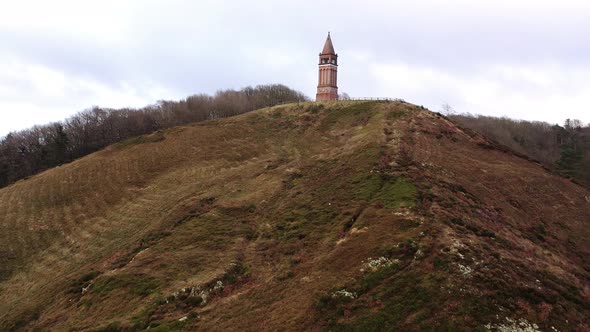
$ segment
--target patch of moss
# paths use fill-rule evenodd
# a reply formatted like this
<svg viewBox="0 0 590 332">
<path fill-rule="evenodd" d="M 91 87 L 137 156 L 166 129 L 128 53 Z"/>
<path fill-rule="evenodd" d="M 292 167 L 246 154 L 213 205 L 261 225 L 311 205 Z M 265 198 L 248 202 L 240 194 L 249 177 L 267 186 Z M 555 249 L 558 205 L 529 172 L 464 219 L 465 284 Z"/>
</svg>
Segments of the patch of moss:
<svg viewBox="0 0 590 332">
<path fill-rule="evenodd" d="M 222 278 L 223 283 L 229 283 L 234 284 L 241 281 L 248 279 L 250 275 L 250 271 L 249 267 L 245 265 L 241 261 L 236 263 L 226 272 Z"/>
<path fill-rule="evenodd" d="M 392 209 L 403 207 L 414 207 L 417 194 L 417 190 L 415 185 L 403 177 L 399 177 L 392 181 L 385 181 L 381 190 L 377 197 L 379 199 L 384 203 L 384 207 Z"/>
<path fill-rule="evenodd" d="M 120 268 L 128 264 L 133 258 L 136 255 L 140 252 L 150 247 L 171 234 L 170 232 L 166 231 L 159 231 L 157 232 L 151 233 L 141 239 L 139 244 L 131 250 L 114 261 L 112 264 L 114 268 Z"/>
<path fill-rule="evenodd" d="M 131 326 L 130 330 L 132 331 L 136 331 L 145 330 L 149 325 L 150 320 L 152 315 L 154 311 L 153 305 L 149 307 L 142 310 L 142 311 L 131 318 Z M 165 300 L 161 300 L 164 302 L 165 304 Z"/>
<path fill-rule="evenodd" d="M 367 101 L 363 102 L 355 102 L 343 108 L 333 108 L 327 109 L 327 116 L 324 118 L 320 127 L 325 130 L 336 127 L 350 127 L 366 125 L 371 117 L 374 106 L 380 103 L 380 101 Z"/>
<path fill-rule="evenodd" d="M 90 289 L 93 294 L 100 295 L 104 295 L 110 293 L 111 291 L 124 288 L 133 294 L 139 296 L 146 296 L 154 292 L 160 285 L 159 281 L 155 278 L 144 275 L 129 275 L 123 274 L 121 275 L 106 276 L 96 280 Z"/>
<path fill-rule="evenodd" d="M 314 114 L 317 113 L 321 110 L 325 108 L 326 107 L 322 104 L 314 103 L 310 104 L 309 104 L 306 109 L 306 112 L 309 112 Z"/>
<path fill-rule="evenodd" d="M 101 274 L 97 271 L 92 271 L 90 272 L 85 274 L 71 284 L 67 291 L 67 293 L 73 294 L 77 294 L 81 293 L 83 288 L 88 286 L 93 279 L 94 279 Z"/>
<path fill-rule="evenodd" d="M 370 201 L 377 192 L 382 188 L 383 184 L 383 180 L 381 176 L 376 174 L 369 174 L 353 182 L 357 183 L 356 190 L 356 197 L 361 200 Z"/>
<path fill-rule="evenodd" d="M 158 131 L 154 133 L 147 135 L 143 135 L 130 138 L 118 143 L 114 144 L 113 147 L 117 149 L 122 149 L 131 146 L 146 143 L 152 143 L 159 142 L 165 140 L 165 137 L 162 131 Z"/>
<path fill-rule="evenodd" d="M 373 314 L 370 314 L 352 322 L 346 329 L 341 330 L 362 331 L 383 331 L 396 330 L 402 323 L 404 319 L 421 309 L 428 300 L 427 292 L 420 288 L 413 288 L 406 292 L 402 292 L 405 296 L 395 296 L 395 300 L 387 302 L 382 310 Z"/>
<path fill-rule="evenodd" d="M 371 315 L 360 318 L 348 324 L 339 324 L 326 330 L 335 331 L 397 331 L 398 323 L 401 319 L 401 315 L 400 310 L 394 310 L 390 312 L 381 311 Z"/>
<path fill-rule="evenodd" d="M 284 240 L 298 240 L 304 238 L 309 234 L 313 234 L 316 228 L 330 224 L 337 218 L 338 212 L 333 208 L 329 206 L 322 206 L 302 204 L 302 205 L 290 211 L 286 211 L 282 218 L 276 222 L 275 227 L 279 239 Z"/>
<path fill-rule="evenodd" d="M 274 277 L 278 281 L 283 281 L 291 278 L 294 276 L 294 272 L 291 270 L 285 270 L 287 271 L 283 271 Z"/>
<path fill-rule="evenodd" d="M 448 321 L 436 322 L 435 327 L 429 319 L 433 313 L 440 309 L 442 299 L 435 280 L 436 276 L 432 275 L 426 276 L 415 273 L 399 274 L 394 267 L 367 274 L 360 282 L 359 288 L 364 292 L 362 298 L 368 298 L 372 301 L 378 300 L 383 306 L 378 309 L 365 306 L 365 301 L 349 304 L 344 304 L 323 313 L 329 320 L 325 330 L 334 331 L 390 331 L 401 330 L 411 316 L 411 324 L 420 329 L 428 330 L 445 331 Z M 339 323 L 336 317 L 345 308 L 350 311 L 353 318 Z M 464 330 L 462 323 L 459 330 Z"/>
<path fill-rule="evenodd" d="M 386 116 L 386 119 L 389 120 L 394 121 L 399 119 L 406 115 L 406 112 L 404 111 L 389 111 Z"/>
<path fill-rule="evenodd" d="M 385 279 L 389 277 L 396 272 L 400 268 L 395 264 L 393 265 L 384 267 L 374 272 L 366 273 L 361 280 L 360 284 L 360 288 L 363 293 L 368 291 L 374 288 L 378 285 Z"/>
<path fill-rule="evenodd" d="M 183 331 L 186 324 L 186 321 L 173 321 L 169 322 L 164 322 L 159 325 L 154 327 L 150 326 L 149 331 L 152 332 L 166 332 L 179 331 Z"/>
<path fill-rule="evenodd" d="M 116 322 L 112 322 L 105 326 L 94 330 L 96 332 L 118 332 L 122 330 L 122 327 L 120 322 L 118 321 L 114 321 Z"/>
<path fill-rule="evenodd" d="M 303 174 L 295 172 L 287 175 L 286 179 L 283 180 L 283 182 L 285 189 L 290 189 L 296 186 L 297 182 L 297 180 L 303 177 Z"/>
<path fill-rule="evenodd" d="M 380 202 L 385 208 L 392 209 L 403 207 L 413 207 L 415 204 L 418 192 L 416 186 L 408 180 L 402 177 L 397 177 L 397 178 L 375 174 L 369 174 L 359 181 L 356 190 L 356 195 L 358 199 L 367 201 L 374 200 Z"/>
<path fill-rule="evenodd" d="M 248 215 L 254 213 L 256 210 L 256 205 L 252 203 L 248 204 L 239 206 L 218 206 L 217 209 L 219 212 L 226 216 L 236 218 L 243 218 Z"/>
<path fill-rule="evenodd" d="M 37 320 L 41 315 L 43 308 L 41 307 L 37 307 L 35 308 L 29 309 L 20 314 L 13 322 L 0 321 L 0 330 L 5 331 L 12 331 L 23 330 L 29 323 Z"/>
<path fill-rule="evenodd" d="M 443 270 L 444 271 L 448 271 L 450 267 L 448 261 L 439 257 L 436 257 L 433 261 L 433 266 L 437 269 Z"/>
</svg>

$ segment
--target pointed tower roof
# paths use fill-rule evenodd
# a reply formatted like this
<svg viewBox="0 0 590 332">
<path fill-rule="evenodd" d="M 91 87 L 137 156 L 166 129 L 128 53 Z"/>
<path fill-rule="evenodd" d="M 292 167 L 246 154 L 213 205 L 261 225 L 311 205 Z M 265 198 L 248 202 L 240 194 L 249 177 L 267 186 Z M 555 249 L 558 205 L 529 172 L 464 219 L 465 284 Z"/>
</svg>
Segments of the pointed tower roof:
<svg viewBox="0 0 590 332">
<path fill-rule="evenodd" d="M 335 55 L 336 54 L 333 46 L 330 34 L 330 32 L 328 32 L 328 35 L 324 46 L 321 54 L 323 55 L 327 54 L 331 54 Z"/>
</svg>

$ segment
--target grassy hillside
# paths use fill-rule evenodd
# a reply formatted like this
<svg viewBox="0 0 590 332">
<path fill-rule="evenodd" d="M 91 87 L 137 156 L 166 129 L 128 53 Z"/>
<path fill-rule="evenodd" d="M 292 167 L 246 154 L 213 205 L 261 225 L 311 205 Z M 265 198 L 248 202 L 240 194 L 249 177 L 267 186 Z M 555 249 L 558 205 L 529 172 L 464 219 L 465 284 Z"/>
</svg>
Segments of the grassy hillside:
<svg viewBox="0 0 590 332">
<path fill-rule="evenodd" d="M 471 132 L 465 131 L 438 115 L 404 102 L 301 103 L 269 108 L 231 118 L 178 127 L 122 142 L 79 160 L 0 189 L 0 330 L 78 330 L 99 331 L 136 330 L 333 330 L 491 330 L 529 325 L 533 329 L 588 330 L 590 313 L 590 191 Z"/>
</svg>

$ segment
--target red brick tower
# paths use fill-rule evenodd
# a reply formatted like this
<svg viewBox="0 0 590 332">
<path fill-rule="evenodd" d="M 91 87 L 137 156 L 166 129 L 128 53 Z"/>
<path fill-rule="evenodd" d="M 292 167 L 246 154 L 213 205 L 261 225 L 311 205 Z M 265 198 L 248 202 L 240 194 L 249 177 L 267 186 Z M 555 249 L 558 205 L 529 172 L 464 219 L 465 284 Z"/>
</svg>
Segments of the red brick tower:
<svg viewBox="0 0 590 332">
<path fill-rule="evenodd" d="M 319 80 L 316 97 L 316 101 L 333 100 L 338 100 L 337 73 L 337 55 L 334 50 L 330 35 L 329 33 L 322 51 L 319 56 L 320 60 L 319 65 Z"/>
</svg>

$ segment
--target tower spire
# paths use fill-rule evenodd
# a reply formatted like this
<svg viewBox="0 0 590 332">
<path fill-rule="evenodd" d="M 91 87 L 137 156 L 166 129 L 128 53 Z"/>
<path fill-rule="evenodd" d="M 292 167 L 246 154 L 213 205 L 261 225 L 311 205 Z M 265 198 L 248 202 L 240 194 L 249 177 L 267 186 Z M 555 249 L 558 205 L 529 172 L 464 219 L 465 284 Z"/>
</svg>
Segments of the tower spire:
<svg viewBox="0 0 590 332">
<path fill-rule="evenodd" d="M 330 32 L 328 32 L 328 35 L 325 43 L 321 54 L 323 55 L 326 54 L 331 54 L 335 55 L 335 53 L 333 45 L 330 34 Z"/>
</svg>

